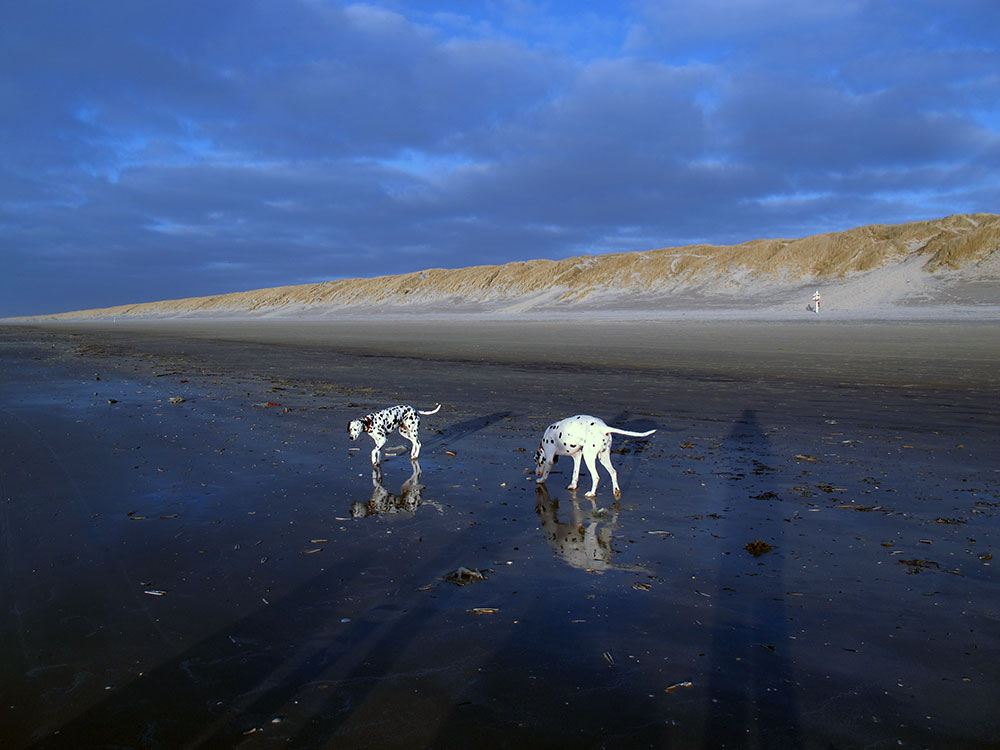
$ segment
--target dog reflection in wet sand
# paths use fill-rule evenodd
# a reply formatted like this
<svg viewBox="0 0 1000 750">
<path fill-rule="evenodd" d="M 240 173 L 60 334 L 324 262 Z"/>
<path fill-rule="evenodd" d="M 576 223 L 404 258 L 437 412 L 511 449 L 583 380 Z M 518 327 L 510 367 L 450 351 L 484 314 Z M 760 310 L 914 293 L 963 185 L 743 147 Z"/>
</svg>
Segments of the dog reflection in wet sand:
<svg viewBox="0 0 1000 750">
<path fill-rule="evenodd" d="M 614 554 L 612 547 L 614 528 L 618 525 L 619 503 L 615 503 L 610 511 L 598 510 L 595 501 L 589 500 L 590 510 L 584 512 L 575 497 L 571 499 L 572 509 L 571 520 L 559 521 L 559 501 L 551 499 L 544 485 L 539 485 L 536 489 L 537 496 L 536 509 L 544 536 L 556 554 L 572 567 L 590 572 L 603 572 L 607 570 L 649 571 L 639 566 L 616 565 L 611 561 Z"/>
<path fill-rule="evenodd" d="M 598 459 L 611 476 L 615 498 L 619 498 L 621 494 L 616 471 L 611 462 L 610 452 L 613 434 L 637 437 L 647 437 L 657 431 L 634 432 L 608 426 L 602 419 L 587 415 L 576 415 L 551 424 L 545 431 L 540 445 L 535 456 L 537 483 L 541 484 L 545 482 L 554 463 L 560 454 L 571 456 L 574 461 L 573 477 L 568 489 L 575 490 L 578 484 L 581 464 L 581 459 L 585 460 L 592 479 L 592 488 L 585 496 L 595 498 L 599 479 L 596 464 Z"/>
<path fill-rule="evenodd" d="M 414 513 L 419 506 L 425 503 L 422 497 L 422 492 L 426 487 L 420 484 L 421 469 L 419 461 L 414 460 L 412 464 L 413 470 L 412 474 L 403 484 L 398 494 L 387 491 L 382 482 L 382 473 L 379 467 L 373 467 L 372 476 L 373 491 L 370 499 L 366 502 L 357 501 L 351 505 L 351 515 L 355 518 L 363 518 L 371 516 L 410 513 Z M 442 509 L 436 503 L 428 502 L 426 504 L 436 506 L 441 513 Z"/>
</svg>

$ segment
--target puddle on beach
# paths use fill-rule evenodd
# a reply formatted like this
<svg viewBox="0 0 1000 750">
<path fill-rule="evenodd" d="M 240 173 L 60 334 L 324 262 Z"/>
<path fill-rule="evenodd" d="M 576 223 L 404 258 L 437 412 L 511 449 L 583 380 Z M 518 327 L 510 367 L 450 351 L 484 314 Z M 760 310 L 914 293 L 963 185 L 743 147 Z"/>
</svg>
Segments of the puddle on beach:
<svg viewBox="0 0 1000 750">
<path fill-rule="evenodd" d="M 6 372 L 2 419 L 4 525 L 3 722 L 12 746 L 402 746 L 415 747 L 692 746 L 814 747 L 871 745 L 985 747 L 998 735 L 996 658 L 1000 647 L 992 556 L 1000 498 L 996 483 L 997 415 L 971 398 L 941 405 L 942 393 L 824 394 L 818 419 L 802 421 L 813 393 L 702 385 L 696 396 L 657 391 L 657 380 L 626 373 L 602 384 L 608 393 L 644 404 L 641 414 L 608 402 L 607 423 L 634 430 L 658 429 L 651 438 L 615 438 L 612 456 L 623 490 L 617 501 L 604 473 L 595 499 L 565 489 L 573 463 L 564 456 L 543 486 L 535 483 L 531 457 L 548 422 L 579 410 L 531 387 L 535 373 L 496 368 L 455 390 L 472 394 L 423 419 L 421 459 L 409 461 L 407 440 L 391 437 L 380 471 L 367 460 L 371 444 L 348 441 L 347 420 L 393 402 L 398 394 L 277 377 L 75 356 L 39 361 L 21 356 Z M 576 393 L 583 402 L 600 400 L 583 378 Z"/>
</svg>

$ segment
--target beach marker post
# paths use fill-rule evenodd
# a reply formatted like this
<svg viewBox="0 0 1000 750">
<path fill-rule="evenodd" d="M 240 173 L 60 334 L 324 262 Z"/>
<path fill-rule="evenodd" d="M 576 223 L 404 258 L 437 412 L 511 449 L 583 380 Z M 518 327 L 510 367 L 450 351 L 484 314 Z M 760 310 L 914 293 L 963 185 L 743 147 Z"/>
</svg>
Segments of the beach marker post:
<svg viewBox="0 0 1000 750">
<path fill-rule="evenodd" d="M 821 296 L 819 291 L 817 290 L 814 294 L 812 298 L 813 304 L 813 309 L 814 313 L 818 314 L 820 310 L 820 306 Z"/>
</svg>

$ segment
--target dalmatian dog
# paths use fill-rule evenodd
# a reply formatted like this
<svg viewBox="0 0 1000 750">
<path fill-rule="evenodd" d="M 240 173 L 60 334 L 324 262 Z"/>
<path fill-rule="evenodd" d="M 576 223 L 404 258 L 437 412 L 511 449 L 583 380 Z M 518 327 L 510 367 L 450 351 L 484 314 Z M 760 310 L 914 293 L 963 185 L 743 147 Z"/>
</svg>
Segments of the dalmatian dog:
<svg viewBox="0 0 1000 750">
<path fill-rule="evenodd" d="M 552 424 L 546 429 L 535 457 L 537 483 L 544 483 L 558 455 L 572 456 L 574 460 L 573 478 L 567 489 L 576 490 L 579 478 L 581 459 L 585 459 L 593 482 L 591 490 L 584 496 L 595 497 L 599 479 L 596 464 L 598 459 L 611 475 L 615 497 L 619 498 L 621 494 L 616 472 L 611 463 L 610 452 L 613 434 L 640 437 L 646 437 L 654 433 L 656 429 L 643 432 L 632 432 L 608 426 L 602 419 L 588 415 L 577 415 Z"/>
<path fill-rule="evenodd" d="M 419 411 L 408 405 L 398 405 L 369 414 L 362 418 L 349 422 L 349 435 L 351 440 L 355 440 L 364 432 L 371 436 L 375 444 L 371 454 L 372 466 L 380 466 L 380 452 L 390 433 L 398 429 L 399 433 L 413 444 L 410 455 L 411 460 L 417 460 L 421 446 L 418 435 L 420 420 L 418 415 L 433 415 L 442 407 L 438 403 L 432 411 Z"/>
</svg>

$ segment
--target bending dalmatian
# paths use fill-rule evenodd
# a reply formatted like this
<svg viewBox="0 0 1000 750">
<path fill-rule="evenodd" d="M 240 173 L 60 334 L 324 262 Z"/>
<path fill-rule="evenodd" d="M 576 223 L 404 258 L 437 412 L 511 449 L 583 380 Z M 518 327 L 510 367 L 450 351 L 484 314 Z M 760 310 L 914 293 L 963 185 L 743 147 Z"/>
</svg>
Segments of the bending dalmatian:
<svg viewBox="0 0 1000 750">
<path fill-rule="evenodd" d="M 603 420 L 589 415 L 577 415 L 552 424 L 546 429 L 535 457 L 537 483 L 544 483 L 558 455 L 572 456 L 574 460 L 573 478 L 567 489 L 576 490 L 579 478 L 581 459 L 585 459 L 593 481 L 592 487 L 585 497 L 595 497 L 599 479 L 596 466 L 598 458 L 610 474 L 616 499 L 621 495 L 616 472 L 611 463 L 610 454 L 613 433 L 643 438 L 654 433 L 656 429 L 643 432 L 632 432 L 608 426 Z"/>
<path fill-rule="evenodd" d="M 410 455 L 411 460 L 417 460 L 421 446 L 418 435 L 420 420 L 418 415 L 433 415 L 440 409 L 442 405 L 438 404 L 432 411 L 419 411 L 408 405 L 398 405 L 369 414 L 362 418 L 351 421 L 349 425 L 349 435 L 351 440 L 355 440 L 364 432 L 371 436 L 375 444 L 371 454 L 372 466 L 379 466 L 380 452 L 387 439 L 388 434 L 398 429 L 400 434 L 410 440 L 412 447 Z"/>
</svg>

